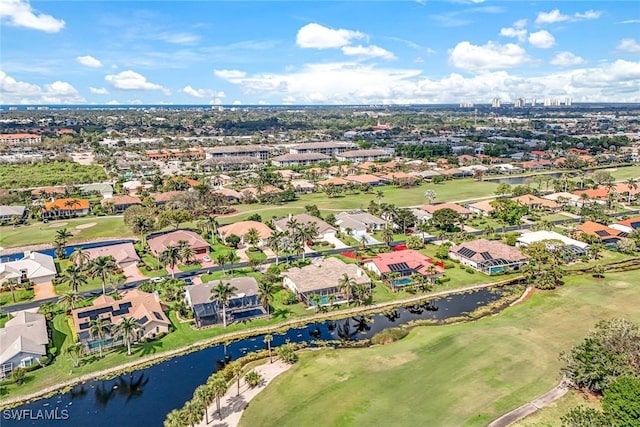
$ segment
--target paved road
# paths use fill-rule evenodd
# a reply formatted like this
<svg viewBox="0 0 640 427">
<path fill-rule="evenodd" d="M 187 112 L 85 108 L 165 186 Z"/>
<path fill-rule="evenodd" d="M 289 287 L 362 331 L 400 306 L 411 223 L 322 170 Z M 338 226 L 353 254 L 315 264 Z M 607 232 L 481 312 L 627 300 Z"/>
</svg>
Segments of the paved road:
<svg viewBox="0 0 640 427">
<path fill-rule="evenodd" d="M 503 415 L 489 424 L 488 427 L 506 427 L 534 413 L 538 410 L 561 398 L 568 392 L 569 388 L 563 379 L 558 385 L 548 392 L 534 400 L 523 405 Z"/>
</svg>

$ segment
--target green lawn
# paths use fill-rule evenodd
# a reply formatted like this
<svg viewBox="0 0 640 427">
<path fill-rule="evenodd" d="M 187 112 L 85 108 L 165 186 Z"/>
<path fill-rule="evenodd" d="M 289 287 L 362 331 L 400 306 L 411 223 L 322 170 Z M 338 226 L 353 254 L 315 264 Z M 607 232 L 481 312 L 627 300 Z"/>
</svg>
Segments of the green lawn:
<svg viewBox="0 0 640 427">
<path fill-rule="evenodd" d="M 14 229 L 11 227 L 3 227 L 0 233 L 0 246 L 7 248 L 11 247 L 40 244 L 52 244 L 56 236 L 56 231 L 65 228 L 74 235 L 69 241 L 69 243 L 97 238 L 111 237 L 116 238 L 123 238 L 136 237 L 129 228 L 125 226 L 122 217 L 84 217 L 73 219 L 56 221 L 47 223 L 38 222 L 28 226 L 18 227 Z M 93 227 L 77 229 L 77 226 L 91 223 L 95 223 Z"/>
<path fill-rule="evenodd" d="M 637 179 L 640 178 L 640 166 L 630 166 L 626 167 L 607 169 L 599 169 L 608 172 L 617 180 L 625 180 L 631 178 Z"/>
<path fill-rule="evenodd" d="M 200 263 L 194 263 L 190 264 L 178 264 L 178 269 L 182 272 L 186 272 L 201 269 L 202 267 Z"/>
<path fill-rule="evenodd" d="M 83 165 L 73 162 L 60 162 L 44 163 L 43 162 L 30 164 L 6 164 L 0 165 L 0 189 L 12 189 L 42 186 L 65 185 L 63 184 L 74 185 L 88 183 L 99 182 L 107 179 L 107 176 L 102 166 L 98 165 Z"/>
<path fill-rule="evenodd" d="M 569 277 L 564 287 L 555 291 L 535 293 L 527 302 L 507 309 L 499 315 L 488 317 L 476 322 L 434 327 L 417 327 L 405 339 L 393 344 L 362 349 L 327 350 L 302 353 L 298 364 L 277 379 L 253 400 L 245 412 L 240 424 L 244 426 L 291 426 L 312 425 L 321 419 L 324 425 L 356 426 L 387 425 L 484 426 L 494 418 L 544 393 L 557 384 L 560 365 L 558 354 L 580 341 L 598 320 L 615 316 L 626 316 L 635 321 L 640 321 L 640 312 L 636 309 L 640 303 L 640 271 L 608 275 L 602 282 L 586 277 Z"/>
<path fill-rule="evenodd" d="M 28 301 L 34 298 L 34 289 L 26 289 L 16 288 L 14 291 L 14 295 L 17 302 Z M 14 304 L 13 300 L 12 295 L 10 291 L 0 292 L 0 306 L 8 304 Z"/>
<path fill-rule="evenodd" d="M 144 267 L 139 268 L 140 272 L 147 277 L 155 277 L 164 276 L 168 274 L 168 273 L 165 267 L 159 263 L 157 259 L 152 255 L 146 252 L 140 259 L 145 262 L 145 264 L 152 270 L 148 270 Z"/>
</svg>

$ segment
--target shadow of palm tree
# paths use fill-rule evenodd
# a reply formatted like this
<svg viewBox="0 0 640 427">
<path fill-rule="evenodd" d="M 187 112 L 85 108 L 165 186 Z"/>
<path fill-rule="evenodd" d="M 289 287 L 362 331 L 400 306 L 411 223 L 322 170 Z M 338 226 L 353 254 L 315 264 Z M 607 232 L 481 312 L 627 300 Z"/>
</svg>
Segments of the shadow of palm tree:
<svg viewBox="0 0 640 427">
<path fill-rule="evenodd" d="M 95 399 L 97 404 L 105 408 L 109 401 L 113 399 L 116 395 L 115 390 L 111 387 L 108 391 L 106 388 L 106 381 L 100 381 L 98 385 L 95 390 Z"/>
<path fill-rule="evenodd" d="M 74 399 L 81 398 L 87 395 L 88 391 L 86 388 L 85 384 L 81 384 L 77 386 L 72 388 L 68 393 L 69 397 L 73 400 Z"/>
<path fill-rule="evenodd" d="M 151 354 L 155 354 L 158 350 L 162 349 L 163 345 L 162 341 L 154 340 L 155 341 L 150 341 L 143 343 L 137 345 L 136 353 L 141 356 L 149 355 Z"/>
<path fill-rule="evenodd" d="M 145 373 L 141 373 L 137 379 L 133 373 L 130 373 L 128 377 L 124 377 L 122 376 L 118 378 L 118 383 L 117 394 L 119 395 L 126 396 L 126 402 L 129 402 L 132 398 L 136 398 L 142 395 L 144 386 L 149 382 L 149 378 L 145 377 Z"/>
</svg>

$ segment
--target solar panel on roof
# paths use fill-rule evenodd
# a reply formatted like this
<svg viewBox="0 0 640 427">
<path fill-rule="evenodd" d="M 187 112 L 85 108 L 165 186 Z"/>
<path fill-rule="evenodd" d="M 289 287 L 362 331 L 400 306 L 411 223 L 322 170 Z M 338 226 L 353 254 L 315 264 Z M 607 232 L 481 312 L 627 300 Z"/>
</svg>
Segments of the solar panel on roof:
<svg viewBox="0 0 640 427">
<path fill-rule="evenodd" d="M 608 236 L 610 234 L 605 230 L 598 230 L 594 232 L 599 236 L 602 237 Z"/>
<path fill-rule="evenodd" d="M 481 255 L 484 260 L 489 260 L 493 258 L 489 252 L 482 252 Z"/>
<path fill-rule="evenodd" d="M 476 253 L 475 251 L 469 248 L 463 247 L 458 252 L 458 254 L 462 255 L 464 257 L 469 258 L 473 257 Z"/>
<path fill-rule="evenodd" d="M 405 271 L 409 269 L 409 268 L 406 262 L 400 262 L 402 263 L 389 264 L 389 269 L 393 272 L 401 271 Z"/>
<path fill-rule="evenodd" d="M 113 307 L 103 307 L 97 309 L 91 310 L 84 312 L 78 314 L 78 318 L 83 318 L 88 317 L 92 319 L 92 320 L 96 318 L 101 314 L 109 312 L 111 312 L 112 308 Z"/>
</svg>

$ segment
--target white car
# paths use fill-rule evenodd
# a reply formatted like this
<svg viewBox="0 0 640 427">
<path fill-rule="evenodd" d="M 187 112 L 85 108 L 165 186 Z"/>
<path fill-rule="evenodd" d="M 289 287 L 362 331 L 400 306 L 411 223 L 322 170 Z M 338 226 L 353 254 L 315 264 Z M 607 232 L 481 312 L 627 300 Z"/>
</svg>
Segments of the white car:
<svg viewBox="0 0 640 427">
<path fill-rule="evenodd" d="M 165 278 L 163 277 L 155 277 L 149 280 L 153 283 L 158 283 L 164 281 Z"/>
<path fill-rule="evenodd" d="M 207 262 L 211 262 L 212 260 L 209 256 L 205 255 L 204 257 L 203 255 L 202 261 Z"/>
</svg>

